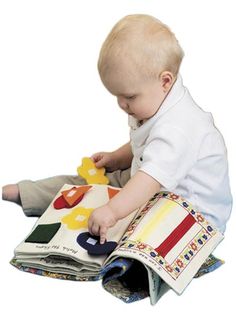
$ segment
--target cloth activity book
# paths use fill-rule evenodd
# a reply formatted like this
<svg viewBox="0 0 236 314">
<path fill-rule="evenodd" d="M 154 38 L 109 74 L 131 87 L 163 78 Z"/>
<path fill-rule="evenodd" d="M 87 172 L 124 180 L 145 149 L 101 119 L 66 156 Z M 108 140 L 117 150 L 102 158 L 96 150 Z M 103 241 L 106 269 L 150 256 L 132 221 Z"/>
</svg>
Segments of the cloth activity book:
<svg viewBox="0 0 236 314">
<path fill-rule="evenodd" d="M 123 259 L 127 261 L 135 261 L 136 266 L 146 269 L 146 275 L 151 303 L 155 304 L 161 294 L 167 287 L 171 288 L 180 295 L 196 274 L 200 267 L 223 238 L 222 234 L 204 218 L 202 214 L 196 211 L 191 204 L 179 196 L 172 193 L 163 191 L 156 194 L 145 204 L 108 230 L 106 242 L 102 246 L 99 242 L 99 237 L 93 236 L 88 233 L 88 217 L 94 209 L 108 202 L 121 189 L 102 184 L 92 184 L 81 186 L 66 185 L 65 184 L 58 193 L 48 208 L 38 220 L 29 234 L 15 249 L 15 255 L 11 262 L 15 266 L 25 271 L 38 270 L 49 272 L 59 278 L 79 280 L 83 281 L 101 279 L 109 273 L 114 274 L 114 269 Z M 136 272 L 134 281 L 138 279 L 140 272 Z"/>
</svg>

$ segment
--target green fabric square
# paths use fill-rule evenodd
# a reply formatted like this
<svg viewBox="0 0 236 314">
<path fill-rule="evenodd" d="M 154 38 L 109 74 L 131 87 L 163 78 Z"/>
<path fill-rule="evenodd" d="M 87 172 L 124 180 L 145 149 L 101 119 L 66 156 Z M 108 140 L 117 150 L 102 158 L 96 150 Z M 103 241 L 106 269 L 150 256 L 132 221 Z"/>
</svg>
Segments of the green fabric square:
<svg viewBox="0 0 236 314">
<path fill-rule="evenodd" d="M 50 241 L 54 236 L 57 232 L 61 225 L 61 223 L 54 223 L 52 224 L 44 224 L 38 225 L 30 235 L 25 241 L 25 242 L 36 243 L 49 243 Z"/>
</svg>

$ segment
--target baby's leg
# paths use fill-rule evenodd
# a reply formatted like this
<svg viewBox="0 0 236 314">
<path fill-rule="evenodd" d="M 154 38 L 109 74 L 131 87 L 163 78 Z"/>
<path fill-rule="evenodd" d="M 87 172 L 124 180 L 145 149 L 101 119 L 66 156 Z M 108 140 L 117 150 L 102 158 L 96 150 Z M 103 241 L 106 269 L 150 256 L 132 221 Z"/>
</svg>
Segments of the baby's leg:
<svg viewBox="0 0 236 314">
<path fill-rule="evenodd" d="M 108 176 L 109 181 L 109 185 L 116 187 L 120 187 L 120 188 L 124 187 L 125 184 L 129 181 L 130 177 L 130 168 L 123 170 L 118 170 L 110 173 L 106 173 L 107 178 Z"/>
<path fill-rule="evenodd" d="M 61 176 L 57 176 L 36 181 L 32 181 L 28 180 L 21 181 L 17 184 L 13 184 L 3 187 L 2 198 L 9 201 L 15 202 L 21 205 L 25 214 L 28 216 L 41 216 L 47 208 L 55 196 L 64 184 L 81 185 L 87 184 L 85 180 L 79 176 L 68 176 L 65 175 Z M 106 174 L 109 179 L 109 184 L 116 187 L 123 187 L 128 181 L 130 177 L 130 169 L 122 170 L 118 170 L 114 172 Z"/>
<path fill-rule="evenodd" d="M 86 182 L 82 177 L 75 175 L 76 176 L 62 175 L 61 176 L 57 176 L 44 179 L 33 182 L 34 181 L 25 180 L 18 183 L 21 201 L 24 212 L 27 216 L 41 216 L 48 207 L 58 192 L 64 184 L 81 185 L 87 184 Z"/>
<path fill-rule="evenodd" d="M 3 188 L 3 199 L 11 201 L 15 201 L 17 194 L 20 201 L 17 203 L 21 205 L 25 215 L 30 216 L 41 216 L 47 208 L 55 196 L 64 184 L 81 185 L 86 184 L 85 180 L 79 176 L 70 176 L 62 175 L 48 178 L 36 181 L 25 180 L 13 185 L 9 185 L 9 187 L 12 186 L 15 193 L 10 194 L 9 192 L 7 197 L 6 194 L 9 190 L 8 186 Z"/>
</svg>

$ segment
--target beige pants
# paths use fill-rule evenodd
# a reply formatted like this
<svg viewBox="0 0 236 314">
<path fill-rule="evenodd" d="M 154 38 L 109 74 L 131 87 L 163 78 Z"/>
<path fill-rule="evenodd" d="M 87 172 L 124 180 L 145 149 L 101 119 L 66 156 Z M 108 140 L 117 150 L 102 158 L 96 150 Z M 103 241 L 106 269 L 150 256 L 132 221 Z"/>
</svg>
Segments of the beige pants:
<svg viewBox="0 0 236 314">
<path fill-rule="evenodd" d="M 64 184 L 81 185 L 87 184 L 86 182 L 81 176 L 76 176 L 62 175 L 48 178 L 36 181 L 25 180 L 18 183 L 23 211 L 28 216 L 41 216 L 47 208 L 57 193 L 61 188 Z M 127 183 L 130 178 L 130 168 L 125 170 L 118 170 L 111 173 L 106 173 L 106 175 L 109 179 L 109 185 L 116 187 L 123 187 Z"/>
</svg>

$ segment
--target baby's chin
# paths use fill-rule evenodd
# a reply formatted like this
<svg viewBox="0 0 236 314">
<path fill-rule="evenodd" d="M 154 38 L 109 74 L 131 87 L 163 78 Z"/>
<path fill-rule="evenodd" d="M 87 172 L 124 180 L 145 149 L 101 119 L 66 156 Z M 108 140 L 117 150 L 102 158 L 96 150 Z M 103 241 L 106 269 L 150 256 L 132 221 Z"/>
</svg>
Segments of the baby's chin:
<svg viewBox="0 0 236 314">
<path fill-rule="evenodd" d="M 131 116 L 138 120 L 138 121 L 143 123 L 147 121 L 149 118 L 146 118 L 145 116 L 145 118 L 138 116 L 134 113 L 130 114 L 129 115 Z"/>
</svg>

